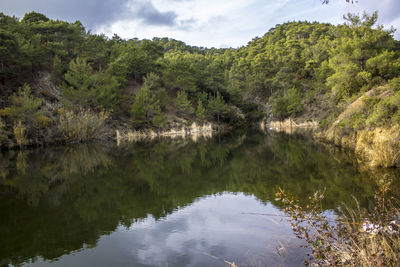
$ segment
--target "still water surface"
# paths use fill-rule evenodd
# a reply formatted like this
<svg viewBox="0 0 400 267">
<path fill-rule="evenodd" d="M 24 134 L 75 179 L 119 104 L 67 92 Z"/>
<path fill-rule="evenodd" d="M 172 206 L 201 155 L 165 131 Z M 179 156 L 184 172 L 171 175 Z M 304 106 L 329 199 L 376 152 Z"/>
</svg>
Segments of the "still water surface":
<svg viewBox="0 0 400 267">
<path fill-rule="evenodd" d="M 93 144 L 78 145 L 0 154 L 0 265 L 35 266 L 226 266 L 225 260 L 244 266 L 297 266 L 302 265 L 308 251 L 300 246 L 304 243 L 293 235 L 274 196 L 279 187 L 294 193 L 303 199 L 318 189 L 325 189 L 324 207 L 328 213 L 335 213 L 343 202 L 350 207 L 355 206 L 352 196 L 357 198 L 362 207 L 370 206 L 375 187 L 370 175 L 360 173 L 350 164 L 338 159 L 342 155 L 330 153 L 323 147 L 302 136 L 277 134 L 253 133 L 245 135 L 220 136 L 206 140 L 162 140 L 117 146 Z"/>
</svg>

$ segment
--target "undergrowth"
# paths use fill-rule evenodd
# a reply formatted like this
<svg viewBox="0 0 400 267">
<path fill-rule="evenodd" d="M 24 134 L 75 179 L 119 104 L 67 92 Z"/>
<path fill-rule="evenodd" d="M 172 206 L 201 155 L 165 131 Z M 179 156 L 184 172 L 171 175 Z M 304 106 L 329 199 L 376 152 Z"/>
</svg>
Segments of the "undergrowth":
<svg viewBox="0 0 400 267">
<path fill-rule="evenodd" d="M 58 127 L 67 142 L 81 142 L 93 140 L 100 139 L 104 138 L 106 133 L 105 123 L 109 116 L 107 112 L 101 112 L 97 113 L 89 110 L 82 109 L 77 112 L 72 111 L 60 110 L 60 118 Z"/>
<path fill-rule="evenodd" d="M 337 219 L 329 219 L 322 212 L 321 201 L 324 197 L 324 193 L 319 191 L 310 196 L 308 204 L 304 207 L 299 204 L 299 200 L 295 196 L 280 189 L 277 194 L 277 200 L 281 202 L 284 206 L 284 210 L 290 217 L 290 222 L 296 236 L 305 240 L 312 251 L 311 257 L 306 262 L 307 265 L 318 266 L 335 266 L 339 265 L 362 266 L 398 266 L 400 263 L 400 245 L 399 212 L 398 203 L 394 198 L 387 196 L 390 189 L 390 181 L 385 177 L 378 182 L 379 188 L 374 196 L 375 204 L 373 209 L 368 211 L 361 209 L 354 210 L 346 208 L 343 212 Z"/>
</svg>

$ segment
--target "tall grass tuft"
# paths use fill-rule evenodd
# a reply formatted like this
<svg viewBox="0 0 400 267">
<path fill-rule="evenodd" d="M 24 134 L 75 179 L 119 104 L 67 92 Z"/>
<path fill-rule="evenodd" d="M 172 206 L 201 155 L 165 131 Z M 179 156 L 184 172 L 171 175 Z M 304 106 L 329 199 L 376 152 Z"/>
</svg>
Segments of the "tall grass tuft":
<svg viewBox="0 0 400 267">
<path fill-rule="evenodd" d="M 75 143 L 93 140 L 105 139 L 107 132 L 105 125 L 105 122 L 109 116 L 107 112 L 101 112 L 97 113 L 89 110 L 82 109 L 76 112 L 64 110 L 59 111 L 60 115 L 60 119 L 58 127 L 66 141 Z"/>
<path fill-rule="evenodd" d="M 385 176 L 379 183 L 379 188 L 375 195 L 375 205 L 373 209 L 369 211 L 359 209 L 353 210 L 346 208 L 341 216 L 333 220 L 328 218 L 322 214 L 321 201 L 324 197 L 323 192 L 316 192 L 313 196 L 309 197 L 309 203 L 304 207 L 299 204 L 299 200 L 295 196 L 280 189 L 277 194 L 277 200 L 284 204 L 284 211 L 289 214 L 291 223 L 293 230 L 297 237 L 304 239 L 312 250 L 312 254 L 310 259 L 305 262 L 309 265 L 318 266 L 335 266 L 339 265 L 358 266 L 400 266 L 400 247 L 399 210 L 397 200 L 387 196 L 390 189 L 390 182 Z"/>
<path fill-rule="evenodd" d="M 13 129 L 14 134 L 16 142 L 21 149 L 23 148 L 23 146 L 27 144 L 26 133 L 26 128 L 19 119 L 18 123 L 15 123 Z"/>
</svg>

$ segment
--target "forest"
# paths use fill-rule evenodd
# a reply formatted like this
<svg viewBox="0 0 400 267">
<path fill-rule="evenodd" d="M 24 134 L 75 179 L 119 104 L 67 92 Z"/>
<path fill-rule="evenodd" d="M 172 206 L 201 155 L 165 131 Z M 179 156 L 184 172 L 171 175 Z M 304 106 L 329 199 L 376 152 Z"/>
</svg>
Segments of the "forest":
<svg viewBox="0 0 400 267">
<path fill-rule="evenodd" d="M 121 225 L 128 227 L 149 215 L 158 220 L 196 201 L 199 197 L 229 192 L 239 192 L 255 196 L 261 202 L 281 208 L 294 219 L 308 218 L 300 207 L 310 194 L 318 197 L 314 203 L 323 203 L 325 208 L 347 216 L 346 211 L 372 208 L 373 217 L 361 212 L 347 224 L 340 221 L 338 229 L 329 228 L 332 223 L 321 224 L 321 238 L 309 241 L 309 232 L 305 231 L 305 240 L 311 244 L 316 261 L 328 259 L 336 265 L 345 265 L 361 256 L 368 266 L 396 265 L 399 259 L 398 206 L 391 205 L 392 197 L 398 199 L 398 169 L 369 167 L 400 167 L 400 42 L 393 37 L 394 30 L 377 25 L 378 13 L 358 15 L 346 14 L 341 25 L 302 21 L 285 22 L 270 29 L 262 36 L 250 40 L 247 45 L 236 48 L 209 48 L 192 46 L 171 38 L 131 39 L 92 33 L 79 21 L 72 22 L 50 19 L 44 14 L 30 12 L 19 18 L 0 13 L 0 150 L 11 150 L 0 154 L 0 201 L 5 220 L 2 231 L 7 248 L 0 253 L 0 264 L 20 264 L 36 257 L 52 260 L 85 247 L 94 248 L 103 234 L 113 232 Z M 199 142 L 187 138 L 180 143 L 170 139 L 114 146 L 110 141 L 131 133 L 154 134 L 194 127 L 203 125 L 221 133 L 218 137 Z M 246 130 L 262 126 L 283 125 L 288 121 L 297 125 L 310 123 L 317 126 L 310 140 L 301 135 L 254 131 L 251 138 L 246 137 Z M 385 240 L 385 234 L 371 235 L 361 232 L 361 222 L 369 219 L 381 226 L 391 225 L 395 217 L 396 233 Z M 285 196 L 282 188 L 299 196 L 302 201 L 295 202 Z M 86 143 L 34 149 L 25 148 L 68 143 Z M 320 208 L 316 205 L 317 222 L 323 221 Z M 318 195 L 314 188 L 328 188 L 324 195 Z M 339 200 L 348 205 L 345 210 L 336 204 Z M 349 148 L 353 153 L 342 153 L 341 148 Z M 291 211 L 287 203 L 297 203 Z M 65 231 L 59 231 L 59 225 L 66 225 Z M 93 145 L 88 141 L 98 141 L 102 144 Z M 384 197 L 392 187 L 391 197 Z M 377 179 L 371 184 L 369 175 Z M 320 137 L 324 144 L 317 144 Z"/>
<path fill-rule="evenodd" d="M 344 24 L 336 25 L 314 22 L 288 22 L 271 28 L 261 37 L 256 37 L 243 47 L 218 49 L 191 46 L 170 38 L 155 38 L 151 40 L 123 39 L 116 35 L 111 38 L 87 31 L 79 20 L 73 23 L 50 19 L 41 13 L 29 12 L 21 19 L 0 13 L 0 144 L 2 148 L 13 148 L 54 143 L 80 142 L 113 138 L 116 129 L 127 130 L 152 130 L 159 131 L 193 123 L 203 124 L 207 122 L 232 129 L 252 127 L 262 121 L 283 120 L 289 118 L 299 121 L 318 121 L 320 129 L 328 129 L 334 125 L 343 135 L 366 129 L 389 128 L 400 123 L 400 42 L 393 38 L 394 29 L 387 30 L 377 24 L 378 13 L 360 15 L 346 14 Z M 360 97 L 363 97 L 360 107 L 344 118 L 338 116 Z"/>
</svg>

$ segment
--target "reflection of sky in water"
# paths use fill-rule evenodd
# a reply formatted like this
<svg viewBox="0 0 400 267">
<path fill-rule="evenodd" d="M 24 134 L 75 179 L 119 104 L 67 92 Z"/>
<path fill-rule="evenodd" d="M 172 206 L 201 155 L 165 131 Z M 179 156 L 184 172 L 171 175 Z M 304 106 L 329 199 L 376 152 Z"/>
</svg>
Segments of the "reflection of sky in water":
<svg viewBox="0 0 400 267">
<path fill-rule="evenodd" d="M 32 265 L 43 266 L 49 265 L 58 266 L 216 266 L 227 266 L 222 260 L 234 261 L 241 266 L 297 266 L 303 262 L 306 251 L 300 247 L 301 241 L 294 237 L 287 221 L 278 217 L 243 214 L 250 213 L 278 214 L 278 210 L 270 204 L 264 205 L 254 197 L 241 194 L 224 193 L 220 195 L 204 197 L 196 200 L 192 205 L 180 209 L 157 222 L 151 217 L 134 224 L 128 229 L 122 226 L 110 235 L 102 236 L 95 248 L 86 249 L 62 256 L 58 261 L 52 262 L 38 260 Z M 276 249 L 282 245 L 286 248 L 285 256 L 279 256 Z"/>
</svg>

